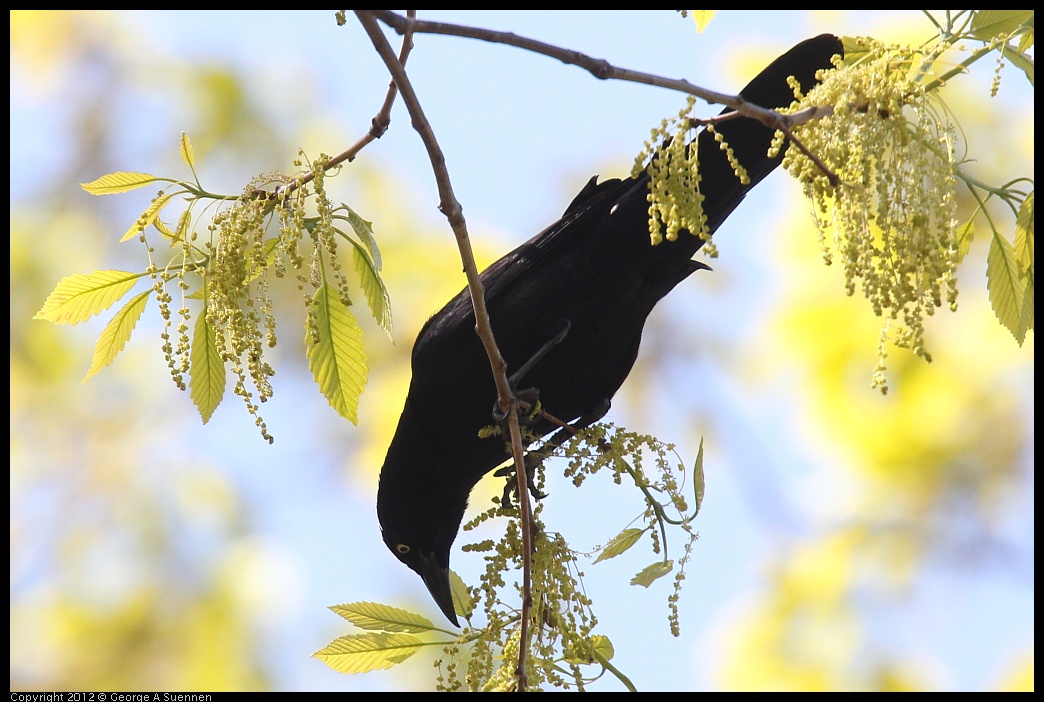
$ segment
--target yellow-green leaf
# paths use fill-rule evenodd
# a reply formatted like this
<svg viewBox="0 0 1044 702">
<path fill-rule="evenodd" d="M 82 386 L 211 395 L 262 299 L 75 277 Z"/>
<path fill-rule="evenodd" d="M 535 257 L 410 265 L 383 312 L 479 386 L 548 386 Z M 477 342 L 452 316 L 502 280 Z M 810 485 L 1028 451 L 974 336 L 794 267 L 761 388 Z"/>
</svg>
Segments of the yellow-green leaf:
<svg viewBox="0 0 1044 702">
<path fill-rule="evenodd" d="M 696 26 L 697 34 L 702 33 L 703 30 L 713 18 L 716 13 L 714 10 L 688 10 Z"/>
<path fill-rule="evenodd" d="M 958 261 L 961 261 L 968 253 L 974 237 L 974 216 L 964 224 L 958 227 L 955 233 L 955 238 L 958 251 Z"/>
<path fill-rule="evenodd" d="M 630 582 L 631 585 L 641 585 L 648 588 L 654 581 L 670 573 L 673 569 L 673 561 L 664 562 L 660 561 L 653 564 L 640 571 Z"/>
<path fill-rule="evenodd" d="M 1014 250 L 1009 242 L 1001 236 L 995 235 L 992 240 L 987 262 L 987 279 L 990 301 L 996 315 L 1001 322 L 1014 336 L 1020 345 L 1024 342 L 1026 333 L 1033 325 L 1033 300 Z"/>
<path fill-rule="evenodd" d="M 135 221 L 120 240 L 120 243 L 139 237 L 144 228 L 155 221 L 162 209 L 177 193 L 166 193 L 155 198 L 139 219 Z"/>
<path fill-rule="evenodd" d="M 644 529 L 628 528 L 623 531 L 611 539 L 607 545 L 601 549 L 599 556 L 595 559 L 594 564 L 617 556 L 623 553 L 632 547 L 638 541 L 645 531 Z"/>
<path fill-rule="evenodd" d="M 105 175 L 91 182 L 81 184 L 81 188 L 93 195 L 115 194 L 125 192 L 142 187 L 154 182 L 165 180 L 148 174 L 136 172 L 118 172 Z"/>
<path fill-rule="evenodd" d="M 1030 282 L 1035 281 L 1034 270 L 1034 193 L 1032 190 L 1021 204 L 1017 214 L 1014 244 L 1016 257 L 1023 272 L 1028 273 Z"/>
<path fill-rule="evenodd" d="M 863 37 L 842 36 L 842 42 L 844 54 L 843 64 L 846 66 L 853 66 L 858 64 L 875 54 L 874 45 L 870 43 Z"/>
<path fill-rule="evenodd" d="M 375 271 L 380 271 L 382 267 L 382 262 L 380 252 L 376 240 L 374 236 L 371 222 L 364 219 L 348 206 L 348 220 L 359 239 L 366 248 L 374 265 Z"/>
<path fill-rule="evenodd" d="M 972 32 L 977 39 L 984 41 L 988 41 L 998 36 L 1006 36 L 1014 32 L 1025 22 L 1033 18 L 1034 10 L 981 10 L 976 12 L 971 25 Z"/>
<path fill-rule="evenodd" d="M 357 247 L 353 251 L 356 272 L 359 277 L 359 281 L 374 318 L 382 329 L 392 338 L 392 322 L 390 296 L 374 264 L 363 250 Z"/>
<path fill-rule="evenodd" d="M 96 345 L 91 366 L 83 382 L 111 363 L 118 354 L 123 349 L 146 306 L 147 300 L 152 293 L 151 289 L 132 298 L 110 321 L 103 330 Z"/>
<path fill-rule="evenodd" d="M 332 611 L 361 629 L 391 632 L 420 633 L 437 629 L 435 625 L 425 617 L 407 610 L 378 603 L 368 602 L 357 602 L 346 604 L 336 605 L 329 607 Z"/>
<path fill-rule="evenodd" d="M 695 506 L 693 516 L 697 515 L 701 507 L 704 496 L 705 488 L 705 478 L 703 465 L 704 459 L 704 453 L 703 438 L 701 437 L 696 460 L 694 466 L 694 480 Z"/>
<path fill-rule="evenodd" d="M 194 171 L 194 154 L 189 137 L 186 132 L 181 132 L 180 145 L 180 154 L 184 162 Z"/>
<path fill-rule="evenodd" d="M 179 219 L 177 227 L 171 246 L 174 246 L 177 242 L 187 240 L 191 224 L 191 210 L 190 208 L 183 211 Z"/>
<path fill-rule="evenodd" d="M 139 274 L 116 270 L 104 270 L 85 275 L 77 274 L 63 278 L 49 296 L 34 318 L 61 324 L 77 324 L 105 310 L 132 289 L 134 285 L 143 274 Z"/>
<path fill-rule="evenodd" d="M 615 655 L 615 651 L 610 639 L 606 636 L 602 635 L 593 635 L 591 640 L 596 658 L 602 661 L 607 661 L 612 659 Z"/>
<path fill-rule="evenodd" d="M 412 656 L 425 644 L 422 640 L 410 634 L 375 632 L 365 634 L 344 636 L 336 639 L 324 648 L 312 655 L 338 672 L 355 674 L 391 668 Z"/>
<path fill-rule="evenodd" d="M 1034 86 L 1034 63 L 1033 59 L 1025 55 L 1020 45 L 1019 51 L 1006 50 L 1004 54 L 1011 62 L 1015 66 L 1024 72 L 1031 86 Z"/>
<path fill-rule="evenodd" d="M 206 320 L 205 307 L 198 316 L 195 325 L 191 349 L 189 373 L 190 377 L 190 396 L 198 411 L 204 424 L 208 422 L 215 410 L 222 400 L 226 381 L 226 369 L 221 357 L 217 341 L 216 330 Z"/>
<path fill-rule="evenodd" d="M 456 572 L 451 569 L 450 576 L 451 594 L 455 613 L 466 618 L 471 616 L 475 606 L 475 603 L 463 580 Z"/>
<path fill-rule="evenodd" d="M 362 333 L 354 317 L 329 285 L 323 284 L 314 295 L 315 312 L 313 319 L 317 327 L 318 341 L 314 340 L 312 331 L 306 327 L 306 339 L 309 368 L 321 391 L 331 405 L 340 415 L 357 424 L 358 401 L 367 380 L 367 367 L 362 341 Z"/>
</svg>

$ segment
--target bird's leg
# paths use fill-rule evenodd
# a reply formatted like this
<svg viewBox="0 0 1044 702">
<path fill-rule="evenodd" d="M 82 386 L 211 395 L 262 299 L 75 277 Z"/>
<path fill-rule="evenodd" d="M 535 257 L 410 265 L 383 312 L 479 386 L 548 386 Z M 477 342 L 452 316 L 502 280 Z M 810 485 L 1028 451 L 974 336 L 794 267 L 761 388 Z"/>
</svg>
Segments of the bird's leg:
<svg viewBox="0 0 1044 702">
<path fill-rule="evenodd" d="M 550 455 L 563 444 L 583 429 L 600 420 L 608 411 L 611 405 L 610 401 L 607 397 L 598 405 L 579 417 L 571 424 L 563 424 L 559 430 L 538 449 L 527 453 L 524 460 L 524 466 L 529 479 L 527 483 L 531 494 L 538 500 L 548 496 L 536 490 L 536 483 L 535 479 L 537 470 Z M 510 478 L 505 487 L 502 499 L 502 504 L 505 509 L 511 506 L 510 496 L 517 488 L 517 482 Z M 515 468 L 511 465 L 497 471 L 494 475 L 499 477 L 508 476 L 513 476 Z"/>
<path fill-rule="evenodd" d="M 509 376 L 508 381 L 516 397 L 527 408 L 525 416 L 519 416 L 524 427 L 532 424 L 537 418 L 537 402 L 539 398 L 539 392 L 537 388 L 518 389 L 518 382 L 552 349 L 564 340 L 571 327 L 571 323 L 566 318 L 558 319 L 560 330 L 534 353 L 531 357 Z M 504 426 L 506 418 L 497 403 L 493 411 L 493 418 L 498 425 Z"/>
<path fill-rule="evenodd" d="M 562 318 L 557 321 L 561 329 L 539 349 L 521 366 L 509 377 L 509 382 L 513 388 L 517 388 L 518 381 L 522 378 L 532 369 L 534 365 L 545 357 L 547 353 L 565 339 L 571 327 L 571 324 L 568 319 Z"/>
</svg>

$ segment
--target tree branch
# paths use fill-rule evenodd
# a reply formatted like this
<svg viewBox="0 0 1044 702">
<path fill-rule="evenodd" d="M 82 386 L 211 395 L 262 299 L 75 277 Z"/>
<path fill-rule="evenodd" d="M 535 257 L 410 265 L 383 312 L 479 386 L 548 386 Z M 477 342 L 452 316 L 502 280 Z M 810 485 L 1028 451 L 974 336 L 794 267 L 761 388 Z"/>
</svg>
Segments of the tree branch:
<svg viewBox="0 0 1044 702">
<path fill-rule="evenodd" d="M 330 159 L 324 166 L 324 171 L 328 171 L 345 162 L 351 162 L 362 149 L 372 142 L 382 137 L 389 127 L 391 122 L 390 114 L 397 94 L 397 88 L 393 79 L 389 84 L 388 90 L 381 108 L 371 121 L 371 126 L 366 135 L 340 154 Z M 313 169 L 297 180 L 270 192 L 259 190 L 255 191 L 255 195 L 272 199 L 283 197 L 313 180 L 316 174 Z M 406 30 L 403 34 L 403 40 L 398 57 L 399 65 L 404 66 L 413 47 L 413 33 Z M 406 21 L 413 20 L 417 10 L 408 10 Z"/>
<path fill-rule="evenodd" d="M 815 112 L 815 107 L 790 116 L 749 102 L 740 96 L 715 92 L 693 84 L 683 79 L 673 79 L 616 66 L 603 59 L 597 59 L 577 51 L 563 48 L 511 33 L 448 23 L 409 19 L 389 10 L 377 10 L 368 12 L 401 34 L 408 31 L 415 33 L 438 34 L 470 38 L 513 46 L 557 59 L 566 64 L 577 66 L 586 70 L 600 80 L 614 79 L 666 88 L 695 96 L 711 104 L 722 104 L 773 129 L 788 130 L 824 114 Z"/>
<path fill-rule="evenodd" d="M 531 581 L 531 556 L 532 548 L 531 515 L 518 412 L 518 402 L 507 378 L 507 365 L 496 344 L 485 303 L 484 289 L 474 257 L 461 206 L 455 197 L 444 156 L 404 69 L 370 11 L 356 10 L 356 15 L 388 69 L 410 113 L 413 126 L 423 141 L 433 168 L 440 196 L 439 209 L 447 218 L 454 233 L 463 263 L 476 320 L 476 333 L 480 337 L 489 359 L 497 390 L 499 410 L 507 417 L 518 488 L 523 542 L 523 595 L 519 660 L 516 672 L 521 692 L 526 689 L 526 661 L 530 613 L 532 604 Z M 413 19 L 405 19 L 404 33 L 412 32 Z"/>
</svg>

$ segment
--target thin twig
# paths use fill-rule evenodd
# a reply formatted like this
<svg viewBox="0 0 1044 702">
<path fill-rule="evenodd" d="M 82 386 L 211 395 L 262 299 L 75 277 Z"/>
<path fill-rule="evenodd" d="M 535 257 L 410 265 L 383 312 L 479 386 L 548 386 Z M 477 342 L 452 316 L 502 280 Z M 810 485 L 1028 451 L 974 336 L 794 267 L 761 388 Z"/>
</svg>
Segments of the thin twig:
<svg viewBox="0 0 1044 702">
<path fill-rule="evenodd" d="M 523 595 L 519 660 L 516 673 L 520 690 L 524 691 L 527 685 L 526 666 L 530 612 L 532 604 L 531 583 L 531 515 L 518 412 L 518 401 L 511 388 L 507 375 L 507 364 L 500 352 L 494 337 L 485 303 L 484 289 L 473 254 L 461 206 L 455 197 L 444 156 L 404 69 L 371 13 L 367 11 L 356 10 L 356 15 L 388 69 L 410 113 L 413 126 L 423 141 L 433 168 L 440 196 L 439 209 L 447 218 L 454 233 L 465 271 L 476 320 L 476 332 L 484 345 L 491 367 L 497 389 L 499 410 L 507 417 L 518 486 L 523 542 Z"/>
<path fill-rule="evenodd" d="M 371 121 L 371 126 L 367 133 L 354 144 L 340 154 L 330 159 L 324 166 L 324 171 L 329 171 L 343 163 L 353 161 L 358 153 L 370 143 L 382 137 L 391 124 L 391 111 L 398 91 L 393 79 L 389 84 L 388 90 L 381 108 Z M 315 173 L 313 169 L 300 178 L 271 192 L 260 190 L 255 191 L 255 196 L 276 199 L 283 197 L 315 179 Z M 413 32 L 407 29 L 403 34 L 403 39 L 398 58 L 399 64 L 404 66 L 413 47 Z M 415 17 L 416 10 L 407 10 L 407 23 Z"/>
<path fill-rule="evenodd" d="M 443 22 L 409 19 L 389 10 L 378 10 L 369 12 L 402 35 L 408 29 L 414 33 L 438 34 L 464 37 L 513 46 L 557 59 L 564 63 L 577 66 L 586 70 L 600 80 L 614 79 L 666 88 L 693 95 L 711 104 L 722 104 L 773 129 L 787 129 L 803 122 L 795 120 L 796 115 L 786 115 L 750 102 L 738 95 L 731 95 L 708 90 L 682 79 L 674 79 L 615 66 L 604 59 L 593 58 L 581 52 L 556 46 L 508 32 L 485 29 Z M 805 122 L 812 117 L 802 116 Z"/>
</svg>

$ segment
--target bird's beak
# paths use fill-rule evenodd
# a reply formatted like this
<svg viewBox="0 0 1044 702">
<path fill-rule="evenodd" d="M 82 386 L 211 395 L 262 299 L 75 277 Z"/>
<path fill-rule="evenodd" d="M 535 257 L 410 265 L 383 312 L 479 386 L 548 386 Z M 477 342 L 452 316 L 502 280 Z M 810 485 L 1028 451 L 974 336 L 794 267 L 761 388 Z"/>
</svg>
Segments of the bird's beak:
<svg viewBox="0 0 1044 702">
<path fill-rule="evenodd" d="M 421 577 L 434 600 L 447 618 L 455 626 L 459 626 L 454 607 L 448 567 L 443 567 L 437 563 L 434 554 L 428 555 L 422 554 L 420 558 L 422 566 Z"/>
</svg>

